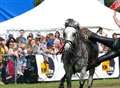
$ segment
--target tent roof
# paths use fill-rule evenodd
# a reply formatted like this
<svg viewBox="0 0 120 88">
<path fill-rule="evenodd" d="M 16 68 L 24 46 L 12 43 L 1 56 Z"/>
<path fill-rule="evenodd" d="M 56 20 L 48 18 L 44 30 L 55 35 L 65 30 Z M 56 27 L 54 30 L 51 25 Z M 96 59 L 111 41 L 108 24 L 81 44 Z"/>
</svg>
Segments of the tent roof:
<svg viewBox="0 0 120 88">
<path fill-rule="evenodd" d="M 117 29 L 119 29 L 118 28 L 113 19 L 113 11 L 110 9 L 106 7 L 96 0 L 45 0 L 44 2 L 37 7 L 33 9 L 32 10 L 25 13 L 12 19 L 1 23 L 0 25 L 0 29 L 19 29 L 21 28 L 27 30 L 25 29 L 34 30 L 47 30 L 53 28 L 55 28 L 64 27 L 64 23 L 66 19 L 70 18 L 74 18 L 75 20 L 79 21 L 80 25 L 83 26 L 101 26 L 106 28 Z"/>
</svg>

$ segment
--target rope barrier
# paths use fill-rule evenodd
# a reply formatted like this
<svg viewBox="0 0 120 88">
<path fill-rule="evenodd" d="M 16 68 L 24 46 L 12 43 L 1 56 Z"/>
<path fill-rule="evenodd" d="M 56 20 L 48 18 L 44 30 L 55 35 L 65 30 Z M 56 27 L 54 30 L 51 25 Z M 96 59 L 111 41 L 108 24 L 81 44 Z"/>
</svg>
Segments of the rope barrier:
<svg viewBox="0 0 120 88">
<path fill-rule="evenodd" d="M 65 28 L 62 27 L 60 28 L 55 28 L 45 29 L 41 29 L 37 30 L 37 29 L 32 30 L 28 29 L 24 31 L 26 32 L 46 32 L 50 31 L 48 32 L 57 31 L 61 31 Z M 90 29 L 95 28 L 103 27 L 101 28 L 108 30 L 113 30 L 113 29 L 100 26 L 81 26 L 83 27 L 92 28 Z M 20 30 L 15 29 L 11 30 L 10 30 L 8 28 L 7 33 L 14 31 L 15 32 Z"/>
</svg>

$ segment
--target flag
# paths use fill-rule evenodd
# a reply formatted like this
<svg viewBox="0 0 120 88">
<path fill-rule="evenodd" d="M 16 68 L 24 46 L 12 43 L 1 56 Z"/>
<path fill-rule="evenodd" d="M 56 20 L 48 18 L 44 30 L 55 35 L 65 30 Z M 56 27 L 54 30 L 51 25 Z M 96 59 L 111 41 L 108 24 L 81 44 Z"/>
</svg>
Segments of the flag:
<svg viewBox="0 0 120 88">
<path fill-rule="evenodd" d="M 119 8 L 120 6 L 120 0 L 115 0 L 110 7 L 111 9 L 115 10 Z"/>
</svg>

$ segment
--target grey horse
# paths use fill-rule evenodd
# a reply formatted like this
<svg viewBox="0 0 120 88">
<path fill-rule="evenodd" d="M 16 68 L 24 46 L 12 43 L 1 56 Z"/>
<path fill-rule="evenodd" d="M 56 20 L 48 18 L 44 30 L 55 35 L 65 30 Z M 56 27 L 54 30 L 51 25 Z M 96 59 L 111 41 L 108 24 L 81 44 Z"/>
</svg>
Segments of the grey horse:
<svg viewBox="0 0 120 88">
<path fill-rule="evenodd" d="M 79 75 L 80 81 L 80 88 L 83 88 L 85 81 L 84 79 L 83 79 L 88 69 L 89 73 L 88 84 L 88 88 L 91 88 L 92 86 L 93 81 L 93 77 L 95 70 L 95 68 L 89 69 L 87 68 L 90 66 L 95 63 L 95 62 L 98 57 L 98 46 L 96 42 L 92 41 L 90 41 L 87 37 L 88 34 L 92 32 L 90 31 L 86 28 L 80 28 L 79 23 L 72 19 L 67 19 L 65 23 L 65 29 L 63 31 L 63 36 L 65 41 L 63 49 L 62 58 L 61 58 L 63 62 L 65 71 L 65 75 L 64 76 L 61 80 L 60 83 L 59 88 L 64 88 L 64 83 L 66 78 L 67 84 L 67 88 L 71 88 L 71 79 L 72 75 L 76 73 L 80 73 L 80 77 Z"/>
</svg>

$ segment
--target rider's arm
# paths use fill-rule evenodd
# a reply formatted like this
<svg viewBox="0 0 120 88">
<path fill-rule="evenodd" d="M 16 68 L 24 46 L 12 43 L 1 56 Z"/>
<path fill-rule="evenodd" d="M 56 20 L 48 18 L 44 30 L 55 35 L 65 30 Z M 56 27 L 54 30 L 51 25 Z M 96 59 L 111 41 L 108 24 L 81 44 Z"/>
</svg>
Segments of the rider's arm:
<svg viewBox="0 0 120 88">
<path fill-rule="evenodd" d="M 120 27 L 120 21 L 116 16 L 116 12 L 115 10 L 113 17 L 114 20 L 118 27 Z"/>
</svg>

